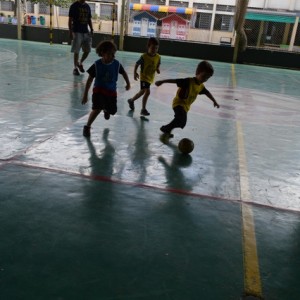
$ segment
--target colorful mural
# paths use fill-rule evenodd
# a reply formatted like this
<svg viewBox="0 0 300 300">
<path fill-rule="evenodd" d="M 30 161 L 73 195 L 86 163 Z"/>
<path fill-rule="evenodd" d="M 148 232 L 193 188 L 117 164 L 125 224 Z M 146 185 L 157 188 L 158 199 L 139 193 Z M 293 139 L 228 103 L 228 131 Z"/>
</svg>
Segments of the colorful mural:
<svg viewBox="0 0 300 300">
<path fill-rule="evenodd" d="M 155 37 L 156 35 L 157 21 L 158 19 L 147 12 L 145 11 L 134 16 L 133 21 L 133 23 L 132 34 L 136 36 L 142 36 Z"/>
<path fill-rule="evenodd" d="M 178 7 L 170 6 L 164 6 L 145 4 L 132 4 L 131 2 L 130 7 L 131 10 L 144 11 L 157 12 L 172 13 L 183 14 L 192 15 L 193 13 L 193 8 Z"/>
</svg>

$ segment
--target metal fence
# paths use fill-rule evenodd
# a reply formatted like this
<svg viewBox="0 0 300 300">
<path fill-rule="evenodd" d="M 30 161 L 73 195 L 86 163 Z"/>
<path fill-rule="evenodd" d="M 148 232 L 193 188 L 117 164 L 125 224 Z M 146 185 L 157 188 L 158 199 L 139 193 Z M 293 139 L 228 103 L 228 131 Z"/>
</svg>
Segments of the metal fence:
<svg viewBox="0 0 300 300">
<path fill-rule="evenodd" d="M 294 36 L 294 42 L 291 42 L 293 35 L 293 31 L 295 31 L 294 23 L 290 23 L 274 21 L 250 20 L 246 20 L 245 25 L 245 30 L 247 37 L 247 43 L 248 47 L 263 48 L 271 49 L 281 51 L 286 51 L 290 50 L 300 52 L 300 26 L 298 26 L 297 30 Z"/>
<path fill-rule="evenodd" d="M 139 0 L 132 0 L 128 5 L 125 20 L 125 34 L 137 36 L 155 36 L 162 39 L 169 39 L 182 40 L 205 43 L 221 44 L 230 46 L 234 46 L 234 22 L 235 6 L 225 5 L 216 5 L 216 9 L 213 14 L 213 5 L 205 3 L 194 3 L 192 8 L 188 8 L 188 1 L 179 1 L 169 0 L 169 7 L 164 0 L 147 0 L 145 5 L 141 4 Z M 300 26 L 297 26 L 299 19 L 296 14 L 278 11 L 269 11 L 248 9 L 244 27 L 247 38 L 247 47 L 270 49 L 274 51 L 291 51 L 300 52 Z M 115 34 L 119 34 L 118 12 L 117 1 L 110 2 L 87 2 L 91 8 L 95 32 L 111 33 L 113 28 Z M 27 1 L 24 10 L 25 14 L 24 23 L 31 26 L 50 26 L 50 7 L 44 3 L 36 4 Z M 0 1 L 0 22 L 16 24 L 14 1 Z M 68 28 L 68 7 L 54 7 L 53 27 L 62 28 Z M 30 23 L 30 19 L 26 15 L 35 17 L 38 21 L 34 24 Z M 44 23 L 38 22 L 43 16 Z"/>
</svg>

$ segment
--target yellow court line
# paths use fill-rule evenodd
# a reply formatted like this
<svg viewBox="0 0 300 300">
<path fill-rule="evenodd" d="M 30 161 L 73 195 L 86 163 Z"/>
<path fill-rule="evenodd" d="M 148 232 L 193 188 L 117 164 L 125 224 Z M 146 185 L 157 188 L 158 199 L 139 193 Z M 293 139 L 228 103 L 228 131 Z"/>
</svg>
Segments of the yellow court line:
<svg viewBox="0 0 300 300">
<path fill-rule="evenodd" d="M 258 259 L 255 229 L 252 207 L 242 201 L 251 201 L 251 194 L 249 190 L 248 172 L 243 133 L 241 122 L 237 120 L 236 124 L 237 132 L 237 141 L 239 165 L 240 183 L 240 190 L 242 203 L 241 207 L 242 213 L 242 225 L 243 247 L 244 269 L 244 293 L 247 295 L 251 295 L 257 297 L 262 298 L 262 290 Z M 236 85 L 235 68 L 232 64 L 232 83 L 234 89 Z"/>
<path fill-rule="evenodd" d="M 248 179 L 248 171 L 247 169 L 243 135 L 241 123 L 237 120 L 237 138 L 239 159 L 240 181 L 240 185 L 242 205 L 242 225 L 244 264 L 244 276 L 245 292 L 247 295 L 251 295 L 259 297 L 262 297 L 262 291 L 259 267 L 255 231 L 255 226 L 253 216 L 252 207 L 249 205 L 242 202 L 246 200 L 250 200 L 249 184 Z"/>
<path fill-rule="evenodd" d="M 233 63 L 231 66 L 232 80 L 232 87 L 235 88 L 236 86 L 236 80 L 235 71 L 235 67 Z"/>
</svg>

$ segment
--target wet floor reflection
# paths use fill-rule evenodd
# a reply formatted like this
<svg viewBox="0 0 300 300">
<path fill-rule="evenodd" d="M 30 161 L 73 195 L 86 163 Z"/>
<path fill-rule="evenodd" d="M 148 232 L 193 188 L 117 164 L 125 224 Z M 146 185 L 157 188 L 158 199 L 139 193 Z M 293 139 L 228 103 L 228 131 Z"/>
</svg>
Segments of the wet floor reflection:
<svg viewBox="0 0 300 300">
<path fill-rule="evenodd" d="M 187 179 L 183 173 L 181 168 L 187 168 L 192 164 L 193 160 L 191 154 L 183 154 L 179 152 L 177 145 L 172 142 L 167 140 L 164 143 L 173 150 L 173 154 L 170 163 L 162 156 L 158 157 L 159 162 L 164 166 L 167 186 L 170 188 L 178 189 L 186 191 L 191 191 L 193 188 L 193 182 Z M 164 139 L 164 136 L 162 134 L 161 139 Z"/>
</svg>

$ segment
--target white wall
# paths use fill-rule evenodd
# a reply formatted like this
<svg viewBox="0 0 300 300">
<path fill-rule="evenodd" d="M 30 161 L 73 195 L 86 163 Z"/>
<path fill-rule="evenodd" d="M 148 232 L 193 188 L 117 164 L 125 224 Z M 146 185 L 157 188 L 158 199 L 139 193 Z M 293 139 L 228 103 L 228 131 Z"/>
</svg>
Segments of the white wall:
<svg viewBox="0 0 300 300">
<path fill-rule="evenodd" d="M 234 6 L 236 1 L 234 0 L 217 0 L 216 3 L 216 4 L 221 5 L 229 5 Z M 216 1 L 212 1 L 213 3 Z"/>
<path fill-rule="evenodd" d="M 300 0 L 295 0 L 294 9 L 300 11 Z"/>
<path fill-rule="evenodd" d="M 249 7 L 257 8 L 274 9 L 293 10 L 300 10 L 300 0 L 249 0 Z"/>
<path fill-rule="evenodd" d="M 194 1 L 192 0 L 192 2 L 197 3 L 213 4 L 215 3 L 219 5 L 229 5 L 234 6 L 236 2 L 236 0 L 194 0 Z"/>
<path fill-rule="evenodd" d="M 214 4 L 216 1 L 216 4 L 225 5 L 230 5 L 234 6 L 235 4 L 235 0 L 194 0 L 194 1 L 192 0 L 192 2 L 197 3 Z"/>
<path fill-rule="evenodd" d="M 291 0 L 284 0 L 286 1 L 278 0 L 269 0 L 268 3 L 268 7 L 265 8 L 281 9 L 285 9 L 288 10 L 290 5 Z"/>
</svg>

